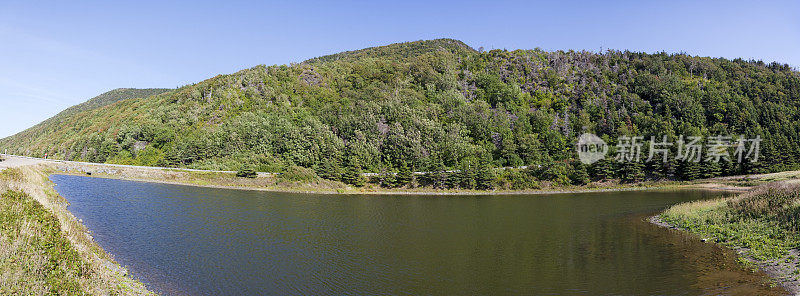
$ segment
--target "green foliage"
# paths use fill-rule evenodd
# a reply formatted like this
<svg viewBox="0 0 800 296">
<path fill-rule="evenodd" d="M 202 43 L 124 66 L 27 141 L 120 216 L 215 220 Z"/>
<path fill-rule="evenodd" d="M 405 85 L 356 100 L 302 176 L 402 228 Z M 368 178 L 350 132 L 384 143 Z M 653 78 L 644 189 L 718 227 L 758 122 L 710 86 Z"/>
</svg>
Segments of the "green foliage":
<svg viewBox="0 0 800 296">
<path fill-rule="evenodd" d="M 715 176 L 800 169 L 800 74 L 785 65 L 674 54 L 613 51 L 600 54 L 588 52 L 527 50 L 476 52 L 458 40 L 442 39 L 401 43 L 326 56 L 291 65 L 258 66 L 172 90 L 121 90 L 102 95 L 14 136 L 0 140 L 0 148 L 16 154 L 74 160 L 235 171 L 243 167 L 275 172 L 291 166 L 311 168 L 322 178 L 360 185 L 364 180 L 354 172 L 372 172 L 408 168 L 432 172 L 417 178 L 417 184 L 439 188 L 491 188 L 501 183 L 491 168 L 528 165 L 547 168 L 534 177 L 557 184 L 585 184 L 587 175 L 592 180 L 621 179 L 625 182 L 667 178 L 692 179 Z M 763 138 L 761 162 L 739 164 L 688 163 L 672 160 L 667 164 L 622 165 L 608 159 L 586 167 L 575 166 L 574 140 L 583 132 L 596 133 L 612 145 L 622 135 L 656 136 L 695 135 L 759 135 Z M 404 175 L 391 182 L 415 184 Z"/>
<path fill-rule="evenodd" d="M 253 170 L 247 169 L 244 170 L 241 170 L 236 173 L 236 176 L 242 178 L 256 178 L 258 173 Z"/>
<path fill-rule="evenodd" d="M 702 177 L 701 164 L 694 162 L 683 162 L 678 165 L 679 169 L 680 177 L 685 180 L 692 180 L 697 179 Z"/>
<path fill-rule="evenodd" d="M 401 187 L 405 186 L 409 184 L 413 181 L 413 172 L 411 168 L 403 161 L 400 166 L 396 175 L 394 186 L 397 187 Z"/>
<path fill-rule="evenodd" d="M 631 183 L 639 182 L 643 180 L 645 176 L 645 174 L 643 170 L 644 166 L 641 162 L 624 162 L 619 165 L 619 172 L 617 173 L 620 177 L 622 182 Z"/>
<path fill-rule="evenodd" d="M 570 165 L 566 163 L 560 162 L 554 162 L 552 163 L 546 164 L 535 170 L 535 174 L 538 179 L 551 182 L 554 184 L 563 186 L 572 183 L 570 176 L 572 173 L 572 169 Z"/>
<path fill-rule="evenodd" d="M 384 169 L 376 176 L 370 180 L 371 183 L 375 183 L 383 187 L 392 188 L 396 186 L 396 173 L 390 170 Z"/>
<path fill-rule="evenodd" d="M 338 162 L 337 162 L 330 158 L 323 158 L 314 168 L 317 175 L 322 178 L 335 181 L 339 181 L 342 179 L 343 171 Z"/>
<path fill-rule="evenodd" d="M 278 179 L 283 181 L 294 182 L 308 183 L 315 182 L 319 180 L 319 176 L 311 169 L 297 166 L 290 166 L 282 173 L 278 175 Z"/>
<path fill-rule="evenodd" d="M 341 181 L 347 184 L 349 184 L 357 187 L 361 187 L 365 185 L 367 180 L 362 174 L 363 172 L 360 165 L 357 160 L 351 159 L 347 167 L 345 168 L 341 178 Z"/>
<path fill-rule="evenodd" d="M 438 189 L 446 188 L 448 183 L 447 179 L 449 174 L 447 173 L 444 165 L 441 159 L 435 158 L 437 159 L 429 159 L 428 162 L 424 168 L 425 173 L 417 177 L 417 181 L 423 186 L 427 186 L 432 187 Z"/>
<path fill-rule="evenodd" d="M 572 169 L 569 174 L 570 182 L 574 185 L 584 185 L 590 182 L 590 178 L 585 165 L 578 161 L 574 161 L 570 163 Z"/>
<path fill-rule="evenodd" d="M 528 170 L 507 169 L 499 171 L 496 175 L 497 181 L 497 187 L 501 189 L 521 190 L 532 189 L 539 189 L 540 185 L 534 176 Z"/>
<path fill-rule="evenodd" d="M 7 191 L 0 196 L 0 239 L 5 240 L 0 244 L 10 248 L 0 255 L 0 270 L 7 272 L 23 272 L 29 275 L 25 280 L 31 283 L 42 283 L 47 285 L 49 295 L 88 295 L 81 287 L 79 279 L 88 277 L 91 271 L 90 267 L 80 256 L 78 252 L 62 232 L 58 219 L 49 212 L 39 203 L 23 192 Z M 24 287 L 26 283 L 0 282 L 0 294 L 16 294 L 26 292 L 17 290 L 7 290 Z M 43 260 L 35 262 L 27 260 Z"/>
<path fill-rule="evenodd" d="M 724 201 L 708 201 L 696 202 L 678 205 L 671 208 L 661 215 L 662 220 L 673 225 L 683 228 L 732 247 L 749 249 L 750 255 L 759 260 L 767 260 L 781 258 L 787 255 L 789 250 L 800 247 L 800 239 L 798 235 L 800 216 L 800 185 L 774 182 L 756 188 L 755 190 Z"/>
</svg>

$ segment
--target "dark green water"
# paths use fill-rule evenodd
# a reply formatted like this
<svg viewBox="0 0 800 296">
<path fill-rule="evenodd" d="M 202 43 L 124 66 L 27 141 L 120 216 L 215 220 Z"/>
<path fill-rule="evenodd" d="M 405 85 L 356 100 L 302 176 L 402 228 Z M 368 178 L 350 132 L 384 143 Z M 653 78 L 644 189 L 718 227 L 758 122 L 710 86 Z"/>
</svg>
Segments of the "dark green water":
<svg viewBox="0 0 800 296">
<path fill-rule="evenodd" d="M 267 294 L 342 295 L 404 294 L 463 295 L 483 294 L 584 295 L 709 295 L 723 294 L 760 295 L 780 292 L 763 286 L 763 276 L 743 271 L 737 266 L 731 253 L 671 230 L 659 228 L 644 221 L 645 217 L 678 202 L 717 197 L 719 193 L 699 191 L 594 193 L 520 196 L 347 196 L 253 192 L 145 183 L 74 176 L 52 175 L 57 191 L 70 202 L 69 209 L 92 231 L 98 243 L 151 289 L 166 294 L 213 295 L 263 295 Z"/>
</svg>

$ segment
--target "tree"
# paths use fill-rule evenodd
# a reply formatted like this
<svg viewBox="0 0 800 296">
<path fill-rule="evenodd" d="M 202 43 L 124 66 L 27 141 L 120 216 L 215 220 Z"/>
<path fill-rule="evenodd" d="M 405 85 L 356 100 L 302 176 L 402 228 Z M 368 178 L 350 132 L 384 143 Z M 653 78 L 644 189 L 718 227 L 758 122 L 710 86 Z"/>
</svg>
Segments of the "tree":
<svg viewBox="0 0 800 296">
<path fill-rule="evenodd" d="M 171 90 L 127 90 L 110 92 L 70 109 L 26 131 L 0 140 L 0 149 L 27 155 L 100 162 L 112 162 L 237 171 L 243 163 L 257 170 L 277 172 L 294 165 L 313 169 L 321 178 L 360 184 L 356 171 L 380 172 L 384 165 L 400 171 L 393 181 L 388 174 L 382 177 L 382 186 L 428 186 L 436 188 L 481 188 L 499 185 L 489 177 L 501 166 L 540 165 L 547 169 L 534 174 L 555 184 L 586 184 L 584 169 L 592 180 L 621 179 L 627 183 L 645 179 L 688 179 L 735 174 L 800 169 L 800 75 L 789 67 L 755 61 L 698 58 L 682 54 L 615 52 L 602 53 L 493 50 L 489 52 L 475 52 L 459 41 L 443 39 L 396 44 L 316 58 L 296 65 L 259 66 Z M 745 135 L 746 139 L 762 138 L 759 162 L 700 164 L 654 161 L 642 168 L 606 160 L 582 168 L 575 163 L 575 139 L 583 132 L 592 132 L 611 145 L 623 135 L 653 137 L 684 135 Z M 501 173 L 505 187 L 532 187 L 527 177 Z M 408 177 L 401 160 L 410 168 L 433 173 Z M 424 164 L 431 160 L 438 162 L 433 170 Z M 675 155 L 677 144 L 668 148 Z"/>
<path fill-rule="evenodd" d="M 409 184 L 413 181 L 413 174 L 412 170 L 405 161 L 401 161 L 399 169 L 395 179 L 395 187 L 401 187 L 405 186 Z"/>
<path fill-rule="evenodd" d="M 324 179 L 339 181 L 342 179 L 342 170 L 338 163 L 334 160 L 328 157 L 322 159 L 320 163 L 315 167 L 315 171 L 318 176 Z"/>
<path fill-rule="evenodd" d="M 342 176 L 342 182 L 358 187 L 363 187 L 366 183 L 366 178 L 361 174 L 363 173 L 360 166 L 348 166 L 345 170 Z"/>
<path fill-rule="evenodd" d="M 584 164 L 578 161 L 571 162 L 572 170 L 569 176 L 570 181 L 574 185 L 584 185 L 590 182 L 588 173 Z"/>
<path fill-rule="evenodd" d="M 619 173 L 622 182 L 628 183 L 632 183 L 639 182 L 643 180 L 645 176 L 643 169 L 644 165 L 642 163 L 635 161 L 629 161 L 621 164 Z"/>
<path fill-rule="evenodd" d="M 495 175 L 493 170 L 490 166 L 486 160 L 480 160 L 475 170 L 475 184 L 477 189 L 486 190 L 494 188 Z"/>
<path fill-rule="evenodd" d="M 542 166 L 542 167 L 537 170 L 537 176 L 540 180 L 549 181 L 556 185 L 562 186 L 569 185 L 571 182 L 569 177 L 571 169 L 566 163 L 560 162 L 553 162 Z"/>
<path fill-rule="evenodd" d="M 444 188 L 448 187 L 447 184 L 448 175 L 445 171 L 444 165 L 440 158 L 436 157 L 437 158 L 430 158 L 427 165 L 424 168 L 425 173 L 417 177 L 422 186 L 430 186 L 434 188 Z"/>
<path fill-rule="evenodd" d="M 692 180 L 700 178 L 702 175 L 700 164 L 696 162 L 686 161 L 680 163 L 677 170 L 679 175 L 681 179 L 686 180 Z"/>
<path fill-rule="evenodd" d="M 253 170 L 248 169 L 244 169 L 237 172 L 236 175 L 237 177 L 248 178 L 255 178 L 257 177 L 257 173 Z"/>
<path fill-rule="evenodd" d="M 598 180 L 606 180 L 615 179 L 616 175 L 615 163 L 610 160 L 606 158 L 594 163 L 591 170 L 593 177 Z"/>
<path fill-rule="evenodd" d="M 366 179 L 363 175 L 363 172 L 360 164 L 357 158 L 352 157 L 348 160 L 348 164 L 344 171 L 342 175 L 342 182 L 358 187 L 363 187 L 366 183 Z"/>
</svg>

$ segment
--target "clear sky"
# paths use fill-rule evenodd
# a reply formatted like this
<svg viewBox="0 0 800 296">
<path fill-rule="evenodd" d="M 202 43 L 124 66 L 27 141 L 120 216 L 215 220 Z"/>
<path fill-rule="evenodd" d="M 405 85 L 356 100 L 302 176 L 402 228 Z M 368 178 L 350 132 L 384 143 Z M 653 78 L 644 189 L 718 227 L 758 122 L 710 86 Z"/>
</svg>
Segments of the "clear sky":
<svg viewBox="0 0 800 296">
<path fill-rule="evenodd" d="M 461 40 L 475 48 L 531 49 L 537 47 L 547 50 L 568 49 L 598 51 L 602 48 L 652 52 L 685 52 L 693 55 L 777 61 L 800 67 L 800 3 L 788 1 L 621 1 L 617 2 L 603 1 L 404 1 L 395 3 L 374 1 L 309 2 L 305 1 L 108 1 L 32 1 L 0 0 L 0 137 L 12 135 L 65 109 L 111 89 L 123 87 L 176 87 L 261 64 L 285 64 L 327 54 L 398 42 L 447 37 Z"/>
</svg>

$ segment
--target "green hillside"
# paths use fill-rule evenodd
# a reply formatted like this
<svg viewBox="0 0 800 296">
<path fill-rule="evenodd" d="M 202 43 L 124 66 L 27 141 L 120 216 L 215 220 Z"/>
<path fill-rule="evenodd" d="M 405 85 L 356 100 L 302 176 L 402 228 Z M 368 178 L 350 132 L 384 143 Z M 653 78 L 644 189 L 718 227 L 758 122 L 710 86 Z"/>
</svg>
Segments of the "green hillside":
<svg viewBox="0 0 800 296">
<path fill-rule="evenodd" d="M 440 187 L 479 188 L 500 187 L 529 188 L 542 181 L 581 184 L 591 179 L 621 179 L 627 182 L 661 178 L 686 179 L 755 172 L 797 169 L 800 165 L 800 75 L 787 65 L 662 53 L 651 54 L 625 51 L 594 52 L 525 50 L 479 52 L 457 40 L 441 39 L 403 43 L 320 57 L 293 65 L 259 66 L 162 93 L 156 90 L 149 96 L 138 95 L 109 104 L 91 104 L 60 115 L 15 136 L 0 140 L 0 148 L 18 154 L 41 156 L 45 153 L 60 159 L 207 169 L 277 171 L 293 166 L 313 168 L 320 177 L 358 184 L 358 172 L 436 171 L 463 169 L 458 175 L 437 174 L 418 177 L 419 184 Z M 575 140 L 583 131 L 598 134 L 613 146 L 621 135 L 667 136 L 674 142 L 678 136 L 746 135 L 762 137 L 760 162 L 751 164 L 671 161 L 619 164 L 608 159 L 588 167 L 576 163 Z M 541 165 L 529 170 L 494 173 L 490 167 Z"/>
<path fill-rule="evenodd" d="M 171 89 L 159 89 L 155 88 L 149 89 L 118 88 L 99 95 L 85 102 L 67 109 L 57 115 L 56 117 L 63 117 L 84 111 L 92 110 L 112 104 L 122 100 L 137 98 L 142 98 L 163 93 L 168 91 Z"/>
<path fill-rule="evenodd" d="M 61 133 L 65 126 L 63 123 L 68 121 L 73 117 L 82 112 L 90 111 L 124 100 L 135 98 L 142 98 L 163 93 L 171 89 L 148 89 L 118 88 L 99 95 L 83 103 L 68 108 L 56 115 L 30 128 L 11 137 L 2 139 L 3 142 L 9 141 L 14 143 L 19 149 L 13 150 L 15 153 L 26 154 L 32 153 L 26 149 L 23 151 L 21 147 L 27 147 L 45 139 L 54 134 Z"/>
</svg>

